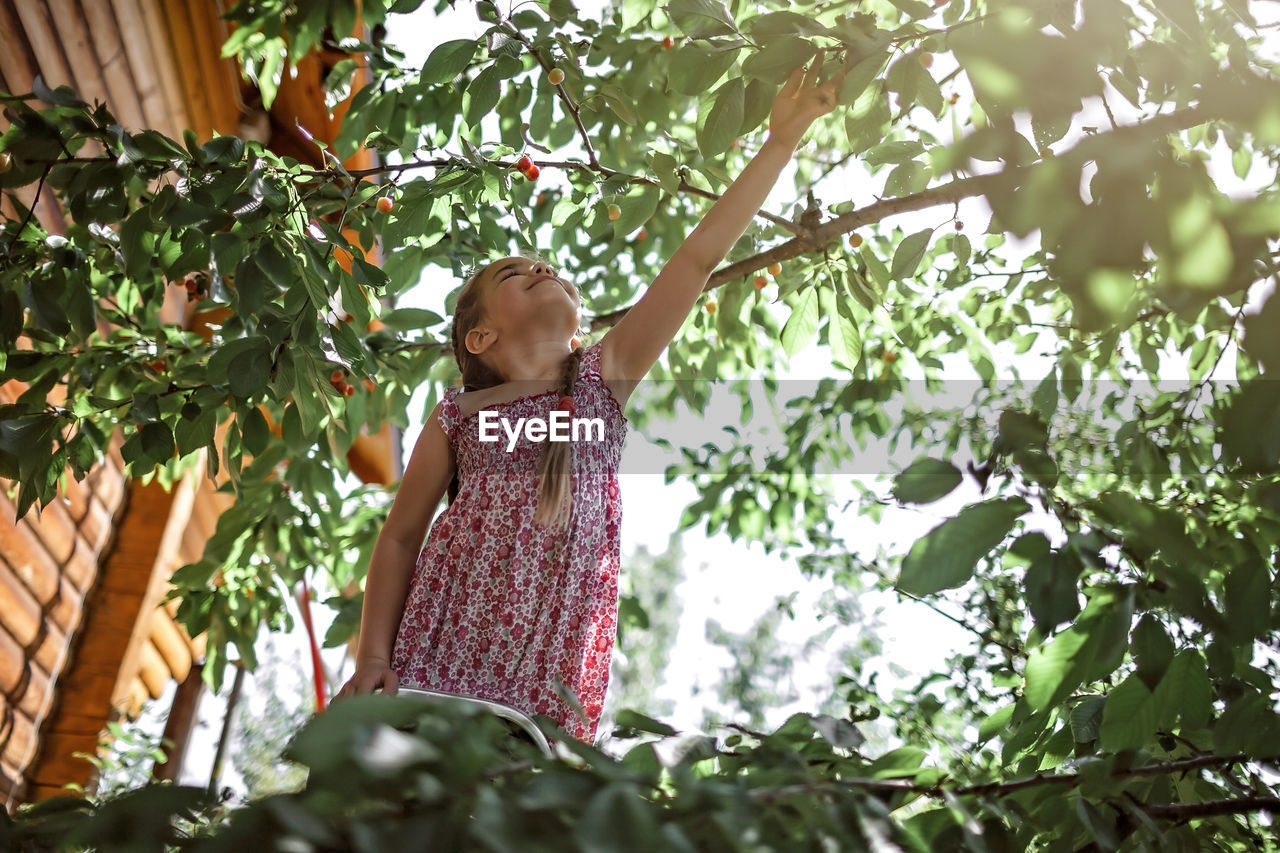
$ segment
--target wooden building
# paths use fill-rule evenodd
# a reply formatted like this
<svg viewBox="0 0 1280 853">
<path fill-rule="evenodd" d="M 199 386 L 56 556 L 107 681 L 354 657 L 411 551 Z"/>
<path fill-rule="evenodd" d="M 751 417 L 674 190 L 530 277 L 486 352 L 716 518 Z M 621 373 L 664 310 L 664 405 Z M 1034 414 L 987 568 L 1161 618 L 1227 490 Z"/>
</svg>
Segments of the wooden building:
<svg viewBox="0 0 1280 853">
<path fill-rule="evenodd" d="M 234 500 L 206 478 L 203 458 L 174 488 L 125 479 L 119 428 L 113 435 L 110 455 L 79 483 L 68 468 L 64 490 L 38 517 L 34 506 L 22 520 L 15 517 L 16 484 L 0 479 L 0 497 L 0 794 L 7 808 L 61 794 L 70 782 L 93 790 L 93 765 L 73 752 L 95 753 L 109 720 L 135 717 L 146 700 L 160 697 L 171 679 L 182 682 L 166 733 L 180 743 L 159 775 L 175 778 L 199 693 L 204 636 L 191 638 L 174 619 L 177 601 L 161 607 L 173 569 L 199 559 L 220 513 Z M 342 55 L 318 51 L 300 62 L 295 78 L 286 74 L 270 113 L 263 111 L 256 89 L 241 78 L 234 60 L 219 58 L 230 27 L 221 17 L 231 0 L 0 0 L 0 90 L 27 94 L 37 73 L 51 88 L 66 83 L 88 102 L 103 101 L 128 131 L 152 128 L 181 141 L 183 128 L 191 128 L 201 141 L 227 133 L 260 140 L 276 151 L 321 166 L 317 148 L 297 129 L 299 124 L 319 140 L 333 141 L 346 105 L 330 113 L 325 107 L 323 79 Z M 389 485 L 401 474 L 399 431 L 386 423 L 379 434 L 359 436 L 347 457 L 352 471 L 364 481 Z M 219 314 L 193 315 L 181 283 L 170 283 L 161 312 L 164 320 L 201 332 L 208 341 Z M 37 201 L 34 184 L 15 191 L 50 233 L 64 233 L 68 217 L 48 187 Z M 0 376 L 0 403 L 14 402 L 26 389 L 25 383 Z M 346 163 L 352 169 L 373 165 L 372 153 L 363 150 Z M 47 401 L 61 405 L 66 390 L 54 389 Z M 16 213 L 5 199 L 0 210 L 10 220 Z M 216 431 L 220 447 L 226 424 Z M 100 320 L 104 335 L 112 328 Z"/>
</svg>

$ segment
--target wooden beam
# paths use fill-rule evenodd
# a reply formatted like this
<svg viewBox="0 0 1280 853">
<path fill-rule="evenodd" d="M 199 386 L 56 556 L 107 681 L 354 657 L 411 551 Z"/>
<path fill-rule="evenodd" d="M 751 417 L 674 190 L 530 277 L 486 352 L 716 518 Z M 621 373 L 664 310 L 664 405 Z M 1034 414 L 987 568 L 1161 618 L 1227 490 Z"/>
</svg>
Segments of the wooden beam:
<svg viewBox="0 0 1280 853">
<path fill-rule="evenodd" d="M 181 105 L 168 103 L 164 85 L 165 81 L 157 62 L 137 0 L 111 0 L 110 4 L 115 24 L 117 37 L 122 48 L 147 126 L 171 137 L 181 140 L 181 127 L 174 120 Z M 103 7 L 96 2 L 88 5 L 98 10 Z"/>
<path fill-rule="evenodd" d="M 86 4 L 64 0 L 46 0 L 69 61 L 83 90 L 85 80 L 93 80 L 93 88 L 101 92 L 101 100 L 123 126 L 138 131 L 144 127 L 142 112 L 127 67 L 120 59 L 122 51 L 110 11 L 95 3 Z M 89 15 L 93 15 L 95 27 L 91 29 Z"/>
<path fill-rule="evenodd" d="M 27 0 L 16 4 L 18 14 L 35 54 L 46 83 L 52 88 L 62 84 L 71 86 L 80 98 L 91 104 L 97 101 L 106 103 L 108 98 L 93 57 L 92 49 L 82 32 L 77 32 L 70 22 L 60 20 L 64 10 L 52 7 L 49 0 Z"/>
<path fill-rule="evenodd" d="M 244 111 L 239 98 L 239 73 L 234 58 L 222 59 L 221 47 L 229 36 L 228 23 L 220 18 L 215 0 L 185 0 L 196 42 L 200 65 L 210 96 L 213 126 L 217 133 L 238 135 Z"/>
<path fill-rule="evenodd" d="M 126 700 L 128 684 L 143 663 L 144 646 L 149 646 L 155 618 L 161 617 L 156 611 L 170 586 L 169 579 L 176 566 L 174 561 L 181 543 L 183 529 L 189 522 L 199 483 L 203 478 L 204 464 L 198 464 L 189 469 L 184 478 L 173 486 L 173 494 L 169 496 L 159 541 L 151 543 L 150 564 L 143 583 L 132 588 L 140 594 L 136 609 L 136 617 L 120 658 L 119 679 L 110 698 L 111 704 L 116 705 Z M 153 697 L 159 694 L 153 688 Z M 104 582 L 111 583 L 104 575 Z"/>
<path fill-rule="evenodd" d="M 86 728 L 103 729 L 112 715 L 112 700 L 127 649 L 134 643 L 140 614 L 140 606 L 150 586 L 159 554 L 168 537 L 156 535 L 156 519 L 167 519 L 174 504 L 185 491 L 181 487 L 167 493 L 157 480 L 148 484 L 132 483 L 129 490 L 127 508 L 118 524 L 112 548 L 100 567 L 98 582 L 86 599 L 85 618 L 73 642 L 71 660 L 59 680 L 58 694 L 38 756 L 29 775 L 33 795 L 38 798 L 70 782 L 89 785 L 91 765 L 86 762 L 73 762 L 71 752 L 78 749 L 94 753 L 98 735 L 84 736 Z M 128 637 L 128 642 L 104 642 L 101 638 Z"/>
<path fill-rule="evenodd" d="M 172 742 L 172 746 L 163 744 L 164 759 L 156 762 L 153 768 L 153 778 L 157 780 L 168 780 L 176 782 L 183 769 L 187 748 L 204 686 L 202 677 L 203 659 L 193 664 L 186 677 L 177 688 L 162 737 Z"/>
<path fill-rule="evenodd" d="M 202 75 L 199 67 L 195 33 L 184 3 L 179 0 L 168 0 L 160 5 L 166 42 L 171 46 L 175 60 L 172 67 L 181 81 L 189 120 L 188 127 L 194 131 L 199 140 L 204 141 L 210 138 L 213 120 L 212 104 L 202 79 Z"/>
<path fill-rule="evenodd" d="M 72 4 L 67 0 L 58 0 L 59 5 L 73 5 L 71 16 L 81 21 L 92 45 L 102 78 L 110 95 L 114 114 L 127 130 L 140 131 L 151 126 L 144 113 L 138 86 L 129 66 L 124 38 L 117 28 L 116 19 L 108 2 L 77 2 Z"/>
</svg>

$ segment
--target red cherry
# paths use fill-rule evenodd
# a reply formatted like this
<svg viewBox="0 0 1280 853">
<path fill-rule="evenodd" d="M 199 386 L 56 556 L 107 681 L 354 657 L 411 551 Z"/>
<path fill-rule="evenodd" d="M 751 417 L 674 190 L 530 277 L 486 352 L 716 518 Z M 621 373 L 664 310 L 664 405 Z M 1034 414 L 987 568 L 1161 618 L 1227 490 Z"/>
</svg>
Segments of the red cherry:
<svg viewBox="0 0 1280 853">
<path fill-rule="evenodd" d="M 533 166 L 531 158 L 526 155 L 522 155 L 517 161 L 515 165 L 516 169 L 522 172 L 527 172 L 529 168 Z"/>
<path fill-rule="evenodd" d="M 533 164 L 525 173 L 526 177 L 531 181 L 536 181 L 540 173 L 539 167 Z"/>
<path fill-rule="evenodd" d="M 665 36 L 662 42 L 663 49 L 670 49 L 674 47 L 674 39 L 670 36 Z"/>
</svg>

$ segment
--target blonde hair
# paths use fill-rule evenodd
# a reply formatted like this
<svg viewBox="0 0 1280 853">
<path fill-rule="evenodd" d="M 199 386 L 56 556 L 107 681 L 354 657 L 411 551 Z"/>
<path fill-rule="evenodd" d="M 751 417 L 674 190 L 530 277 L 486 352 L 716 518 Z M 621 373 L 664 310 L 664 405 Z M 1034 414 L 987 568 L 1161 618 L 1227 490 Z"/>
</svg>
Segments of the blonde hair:
<svg viewBox="0 0 1280 853">
<path fill-rule="evenodd" d="M 464 341 L 467 332 L 481 323 L 485 316 L 481 288 L 477 285 L 481 275 L 497 261 L 478 268 L 469 275 L 459 292 L 454 313 L 451 334 L 452 350 L 460 372 L 465 390 L 478 390 L 502 384 L 505 380 L 499 373 L 467 350 Z M 539 482 L 534 522 L 550 527 L 566 524 L 571 516 L 572 502 L 571 459 L 567 442 L 546 441 L 538 461 Z M 578 346 L 566 357 L 561 385 L 562 396 L 573 397 L 584 347 Z M 448 490 L 450 504 L 455 499 L 460 481 L 456 472 Z M 520 253 L 522 257 L 546 262 L 541 256 Z"/>
</svg>

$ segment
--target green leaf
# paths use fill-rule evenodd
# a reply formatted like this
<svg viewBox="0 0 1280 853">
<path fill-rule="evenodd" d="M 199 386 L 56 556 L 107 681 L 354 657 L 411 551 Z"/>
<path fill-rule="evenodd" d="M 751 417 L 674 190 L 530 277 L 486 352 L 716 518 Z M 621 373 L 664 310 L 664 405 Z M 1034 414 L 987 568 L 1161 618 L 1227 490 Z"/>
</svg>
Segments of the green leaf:
<svg viewBox="0 0 1280 853">
<path fill-rule="evenodd" d="M 1016 707 L 1016 702 L 995 712 L 982 721 L 979 727 L 978 739 L 975 744 L 975 748 L 985 743 L 997 734 L 1006 732 Z"/>
<path fill-rule="evenodd" d="M 745 27 L 756 40 L 768 40 L 783 36 L 794 35 L 814 36 L 831 34 L 831 29 L 808 16 L 789 11 L 778 11 L 758 15 L 745 22 Z"/>
<path fill-rule="evenodd" d="M 668 724 L 630 709 L 622 709 L 615 716 L 615 721 L 618 726 L 630 728 L 645 732 L 666 736 L 670 736 L 678 734 L 677 730 Z"/>
<path fill-rule="evenodd" d="M 494 63 L 484 68 L 469 84 L 466 91 L 467 105 L 465 111 L 465 118 L 468 125 L 474 128 L 479 126 L 483 118 L 493 110 L 499 100 L 501 78 Z"/>
<path fill-rule="evenodd" d="M 916 775 L 925 758 L 925 751 L 919 747 L 911 746 L 903 746 L 882 755 L 871 763 L 863 773 L 869 778 L 875 779 L 901 777 L 905 776 L 912 777 Z"/>
<path fill-rule="evenodd" d="M 227 370 L 230 390 L 233 396 L 244 399 L 254 396 L 264 391 L 270 379 L 270 372 L 272 365 L 272 351 L 269 341 L 261 338 L 259 345 L 239 353 L 229 362 Z"/>
<path fill-rule="evenodd" d="M 859 59 L 850 69 L 841 83 L 838 100 L 841 105 L 848 106 L 853 105 L 864 91 L 878 75 L 889 59 L 890 54 L 886 52 L 877 52 Z"/>
<path fill-rule="evenodd" d="M 685 44 L 678 49 L 672 58 L 668 78 L 668 85 L 673 91 L 686 95 L 705 95 L 734 63 L 738 53 L 737 49 L 713 50 L 694 44 Z"/>
<path fill-rule="evenodd" d="M 1233 566 L 1227 574 L 1224 582 L 1226 613 L 1232 635 L 1243 644 L 1271 633 L 1271 589 L 1272 583 L 1269 570 L 1259 557 Z"/>
<path fill-rule="evenodd" d="M 436 313 L 425 309 L 417 308 L 398 308 L 385 314 L 380 318 L 387 327 L 399 331 L 424 331 L 428 328 L 442 324 L 444 320 Z"/>
<path fill-rule="evenodd" d="M 1151 612 L 1142 616 L 1134 630 L 1131 642 L 1131 652 L 1137 663 L 1136 674 L 1149 689 L 1156 690 L 1174 657 L 1175 647 L 1157 617 Z"/>
<path fill-rule="evenodd" d="M 252 406 L 238 414 L 244 447 L 255 456 L 261 455 L 268 445 L 271 438 L 271 433 L 260 407 Z"/>
<path fill-rule="evenodd" d="M 1038 555 L 1027 569 L 1025 581 L 1027 603 L 1037 628 L 1046 636 L 1059 625 L 1073 619 L 1080 611 L 1077 582 L 1083 566 L 1074 551 L 1062 550 Z"/>
<path fill-rule="evenodd" d="M 1196 649 L 1183 649 L 1175 654 L 1155 692 L 1157 707 L 1160 711 L 1160 728 L 1172 729 L 1176 721 L 1180 720 L 1183 727 L 1193 729 L 1206 727 L 1214 713 L 1212 687 L 1209 679 L 1207 665 L 1202 653 Z"/>
<path fill-rule="evenodd" d="M 704 115 L 700 115 L 697 130 L 697 140 L 700 151 L 705 158 L 712 158 L 726 151 L 737 136 L 743 122 L 745 103 L 745 87 L 741 78 L 735 77 L 724 82 L 710 102 L 711 106 Z"/>
<path fill-rule="evenodd" d="M 932 234 L 932 229 L 924 229 L 906 237 L 900 242 L 895 252 L 890 271 L 890 280 L 896 281 L 914 276 L 925 254 Z"/>
<path fill-rule="evenodd" d="M 835 360 L 850 370 L 854 370 L 861 359 L 863 343 L 861 334 L 856 323 L 848 317 L 844 311 L 839 311 L 829 320 L 829 341 Z"/>
<path fill-rule="evenodd" d="M 972 577 L 976 564 L 1007 536 L 1017 519 L 1028 511 L 1029 505 L 1021 498 L 995 499 L 967 507 L 956 516 L 943 522 L 914 543 L 903 564 L 896 586 L 903 591 L 916 595 L 927 595 L 941 590 L 960 586 Z"/>
<path fill-rule="evenodd" d="M 867 150 L 861 159 L 869 166 L 877 166 L 889 163 L 902 163 L 908 161 L 924 152 L 924 145 L 918 140 L 896 140 L 882 143 Z"/>
<path fill-rule="evenodd" d="M 804 289 L 797 296 L 797 302 L 781 333 L 781 343 L 788 356 L 793 356 L 811 342 L 816 334 L 819 322 L 819 304 L 817 288 L 812 286 Z"/>
<path fill-rule="evenodd" d="M 766 42 L 764 47 L 742 62 L 742 72 L 745 77 L 758 78 L 775 85 L 783 84 L 792 72 L 806 63 L 816 54 L 816 49 L 808 40 L 795 36 L 783 36 Z"/>
<path fill-rule="evenodd" d="M 694 38 L 702 38 L 735 34 L 737 29 L 733 18 L 724 4 L 718 0 L 675 0 L 662 8 L 684 35 Z"/>
<path fill-rule="evenodd" d="M 662 192 L 658 187 L 646 186 L 639 191 L 631 193 L 617 201 L 622 212 L 618 219 L 613 223 L 615 234 L 623 236 L 628 235 L 647 223 L 653 216 L 662 197 Z"/>
<path fill-rule="evenodd" d="M 941 460 L 925 457 L 917 460 L 895 477 L 892 493 L 897 500 L 910 503 L 929 503 L 937 500 L 953 491 L 963 480 L 962 473 L 951 463 Z"/>
<path fill-rule="evenodd" d="M 471 62 L 478 48 L 478 41 L 471 39 L 457 39 L 443 42 L 433 49 L 421 69 L 420 78 L 424 83 L 443 83 L 451 81 L 463 71 Z"/>
<path fill-rule="evenodd" d="M 140 431 L 141 448 L 146 457 L 152 460 L 157 464 L 164 464 L 172 458 L 174 450 L 174 435 L 168 424 L 162 421 L 155 421 L 143 425 Z"/>
<path fill-rule="evenodd" d="M 1069 722 L 1074 741 L 1078 743 L 1087 743 L 1097 740 L 1106 702 L 1106 697 L 1090 697 L 1079 702 L 1072 708 L 1069 718 Z"/>
<path fill-rule="evenodd" d="M 230 165 L 239 161 L 243 155 L 244 149 L 244 140 L 234 136 L 224 135 L 216 137 L 205 143 L 199 148 L 200 156 L 206 164 Z"/>
<path fill-rule="evenodd" d="M 1072 626 L 1054 637 L 1048 643 L 1033 650 L 1029 656 L 1025 668 L 1025 682 L 1024 695 L 1033 711 L 1042 711 L 1056 703 L 1080 683 L 1079 656 L 1087 654 L 1091 639 L 1086 627 Z"/>
<path fill-rule="evenodd" d="M 1153 694 L 1137 675 L 1131 675 L 1107 695 L 1101 725 L 1099 729 L 1099 744 L 1102 749 L 1113 752 L 1142 747 L 1153 737 L 1156 729 L 1157 715 Z"/>
</svg>

